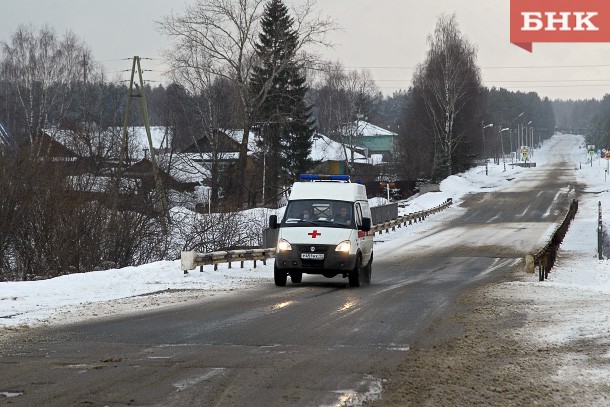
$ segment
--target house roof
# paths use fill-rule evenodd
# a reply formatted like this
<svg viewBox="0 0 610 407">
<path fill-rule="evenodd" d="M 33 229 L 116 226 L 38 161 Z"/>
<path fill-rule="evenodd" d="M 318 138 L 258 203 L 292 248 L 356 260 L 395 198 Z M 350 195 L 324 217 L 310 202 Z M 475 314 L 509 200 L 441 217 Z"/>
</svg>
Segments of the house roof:
<svg viewBox="0 0 610 407">
<path fill-rule="evenodd" d="M 170 175 L 180 182 L 192 182 L 199 183 L 210 178 L 210 170 L 200 163 L 201 158 L 201 154 L 175 154 L 172 158 L 172 165 L 170 171 Z M 166 165 L 167 156 L 160 156 L 159 159 L 160 165 Z"/>
<path fill-rule="evenodd" d="M 243 138 L 244 133 L 243 129 L 226 129 L 221 131 L 225 132 L 225 133 L 239 144 L 241 145 Z M 250 131 L 248 139 L 248 151 L 253 152 L 259 149 L 256 142 L 256 136 L 254 132 Z"/>
<path fill-rule="evenodd" d="M 77 156 L 74 152 L 69 149 L 59 142 L 50 137 L 49 135 L 43 132 L 38 136 L 34 142 L 34 148 L 37 156 L 42 157 L 76 158 Z"/>
<path fill-rule="evenodd" d="M 238 152 L 240 145 L 233 137 L 231 137 L 222 131 L 217 131 L 218 141 L 217 152 L 228 153 Z M 182 150 L 181 153 L 210 153 L 213 149 L 208 136 L 203 136 Z"/>
<path fill-rule="evenodd" d="M 312 148 L 309 158 L 315 161 L 343 161 L 347 159 L 351 159 L 351 149 L 346 146 L 344 150 L 343 144 L 337 142 L 317 132 L 313 139 Z M 364 155 L 354 152 L 354 159 L 364 161 L 365 159 Z M 347 152 L 348 156 L 346 159 L 346 153 Z"/>
<path fill-rule="evenodd" d="M 217 130 L 217 134 L 222 137 L 219 147 L 220 152 L 227 153 L 238 153 L 240 148 L 244 133 L 243 130 Z M 207 136 L 203 136 L 180 152 L 185 153 L 200 153 L 211 152 L 209 140 Z M 258 147 L 255 138 L 255 133 L 251 132 L 248 141 L 248 153 L 258 151 Z"/>
<path fill-rule="evenodd" d="M 346 134 L 350 134 L 358 136 L 366 137 L 389 136 L 396 136 L 397 134 L 393 132 L 372 124 L 362 120 L 347 124 L 343 128 L 343 132 Z"/>
</svg>

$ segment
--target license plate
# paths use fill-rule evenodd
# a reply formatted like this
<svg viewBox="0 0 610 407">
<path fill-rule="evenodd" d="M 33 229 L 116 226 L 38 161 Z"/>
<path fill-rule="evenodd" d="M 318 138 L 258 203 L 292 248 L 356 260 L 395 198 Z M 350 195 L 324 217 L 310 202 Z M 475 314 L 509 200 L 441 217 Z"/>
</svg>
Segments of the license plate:
<svg viewBox="0 0 610 407">
<path fill-rule="evenodd" d="M 301 255 L 301 259 L 314 260 L 323 260 L 324 258 L 324 254 L 322 253 L 302 253 Z"/>
</svg>

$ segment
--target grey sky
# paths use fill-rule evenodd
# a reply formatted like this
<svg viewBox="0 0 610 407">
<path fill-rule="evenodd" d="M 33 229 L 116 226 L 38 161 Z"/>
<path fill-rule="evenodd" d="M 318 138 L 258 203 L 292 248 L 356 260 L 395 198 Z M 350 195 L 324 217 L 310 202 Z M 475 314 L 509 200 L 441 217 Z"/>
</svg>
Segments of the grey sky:
<svg viewBox="0 0 610 407">
<path fill-rule="evenodd" d="M 536 91 L 543 97 L 568 99 L 599 98 L 610 92 L 610 43 L 582 44 L 534 44 L 534 52 L 531 54 L 509 43 L 509 0 L 318 0 L 318 8 L 322 14 L 332 17 L 343 29 L 331 36 L 336 45 L 335 50 L 320 50 L 326 58 L 340 61 L 349 69 L 369 68 L 384 94 L 390 94 L 393 90 L 408 88 L 413 71 L 412 67 L 424 61 L 427 45 L 426 38 L 433 31 L 438 15 L 455 13 L 461 30 L 478 49 L 478 61 L 485 86 L 505 87 L 510 90 Z M 3 22 L 0 26 L 0 41 L 8 42 L 19 24 L 30 23 L 37 27 L 47 23 L 61 34 L 69 29 L 89 45 L 95 58 L 102 62 L 111 76 L 132 67 L 128 59 L 135 55 L 156 58 L 152 61 L 143 61 L 143 68 L 155 70 L 146 74 L 148 79 L 158 79 L 163 68 L 159 51 L 169 45 L 166 39 L 155 30 L 155 21 L 172 12 L 180 14 L 186 5 L 196 0 L 2 0 Z M 288 5 L 299 0 L 288 0 Z"/>
</svg>

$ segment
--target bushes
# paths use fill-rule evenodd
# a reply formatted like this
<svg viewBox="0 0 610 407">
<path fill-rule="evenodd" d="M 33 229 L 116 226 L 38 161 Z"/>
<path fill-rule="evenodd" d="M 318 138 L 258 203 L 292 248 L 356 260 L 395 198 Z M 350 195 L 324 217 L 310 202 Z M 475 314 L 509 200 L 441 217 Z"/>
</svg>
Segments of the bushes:
<svg viewBox="0 0 610 407">
<path fill-rule="evenodd" d="M 96 195 L 97 199 L 91 199 L 90 191 L 76 191 L 66 183 L 61 164 L 32 160 L 27 153 L 15 156 L 3 157 L 0 166 L 0 281 L 28 280 L 53 277 L 64 274 L 90 271 L 94 269 L 135 265 L 161 259 L 165 256 L 165 240 L 158 221 L 153 215 L 134 212 L 114 212 L 111 203 L 111 193 Z"/>
<path fill-rule="evenodd" d="M 91 176 L 66 177 L 65 164 L 33 159 L 25 152 L 20 155 L 0 157 L 0 281 L 13 281 L 52 278 L 60 275 L 144 264 L 157 260 L 180 258 L 180 250 L 212 251 L 230 247 L 260 246 L 262 233 L 268 214 L 254 211 L 245 214 L 233 212 L 210 214 L 195 213 L 182 208 L 173 208 L 169 234 L 164 235 L 157 215 L 149 210 L 138 211 L 133 208 L 151 208 L 154 204 L 152 198 L 142 191 L 120 198 L 118 204 L 114 205 L 115 196 L 109 186 L 100 185 L 102 179 Z M 116 211 L 115 207 L 132 209 Z"/>
</svg>

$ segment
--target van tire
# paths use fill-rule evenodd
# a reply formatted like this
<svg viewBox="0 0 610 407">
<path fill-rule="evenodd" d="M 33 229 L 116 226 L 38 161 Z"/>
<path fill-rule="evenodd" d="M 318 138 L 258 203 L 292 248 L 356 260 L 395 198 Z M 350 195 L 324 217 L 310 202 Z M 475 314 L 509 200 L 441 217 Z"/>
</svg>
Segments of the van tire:
<svg viewBox="0 0 610 407">
<path fill-rule="evenodd" d="M 372 269 L 373 260 L 373 256 L 371 253 L 371 257 L 367 265 L 364 269 L 364 282 L 365 284 L 369 284 L 371 283 Z"/>
<path fill-rule="evenodd" d="M 349 286 L 352 287 L 359 287 L 361 283 L 362 279 L 362 269 L 361 259 L 360 255 L 356 258 L 356 262 L 353 270 L 350 271 L 348 275 Z"/>
<path fill-rule="evenodd" d="M 286 271 L 278 269 L 276 265 L 274 265 L 274 279 L 275 285 L 279 287 L 283 287 L 286 286 L 287 280 L 287 275 Z"/>
<path fill-rule="evenodd" d="M 298 271 L 292 271 L 288 274 L 290 274 L 291 282 L 297 284 L 302 282 L 302 279 L 303 273 Z"/>
</svg>

